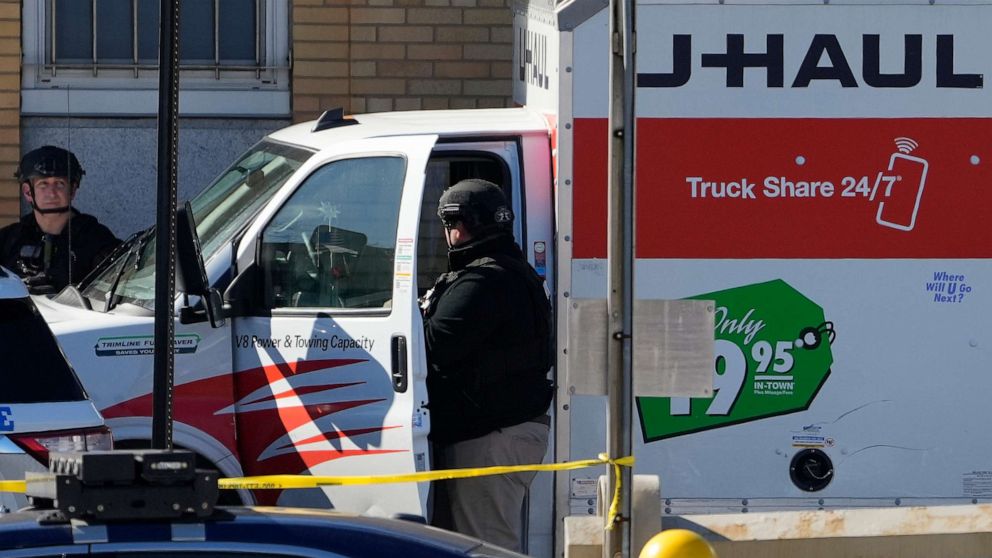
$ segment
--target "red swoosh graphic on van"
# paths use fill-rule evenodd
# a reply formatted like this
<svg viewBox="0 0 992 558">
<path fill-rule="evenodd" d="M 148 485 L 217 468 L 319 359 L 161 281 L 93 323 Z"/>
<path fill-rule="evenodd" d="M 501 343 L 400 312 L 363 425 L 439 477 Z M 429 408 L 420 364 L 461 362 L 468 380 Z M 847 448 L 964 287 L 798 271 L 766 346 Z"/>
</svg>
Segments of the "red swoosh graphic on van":
<svg viewBox="0 0 992 558">
<path fill-rule="evenodd" d="M 296 441 L 296 445 L 302 445 L 310 443 L 328 440 L 344 438 L 348 438 L 365 434 L 378 432 L 391 429 L 400 428 L 400 425 L 388 426 L 345 430 L 325 433 L 320 435 Z M 282 446 L 284 448 L 291 446 Z"/>
<path fill-rule="evenodd" d="M 276 407 L 254 410 L 235 409 L 235 414 L 218 413 L 240 399 L 272 383 L 310 373 L 366 362 L 368 359 L 322 359 L 267 365 L 180 384 L 174 387 L 174 418 L 176 422 L 187 424 L 208 434 L 239 459 L 245 474 L 302 473 L 320 464 L 345 457 L 405 452 L 410 450 L 367 447 L 344 449 L 318 449 L 293 452 L 258 461 L 263 451 L 288 433 L 316 419 L 340 412 L 382 402 L 385 398 L 338 400 L 284 408 Z M 149 393 L 100 410 L 106 419 L 152 416 L 152 397 Z M 343 440 L 401 427 L 379 425 L 330 431 L 279 447 L 280 449 L 332 440 Z M 273 402 L 287 398 L 342 389 L 366 383 L 345 381 L 328 384 L 305 386 L 262 397 L 250 403 Z"/>
<path fill-rule="evenodd" d="M 335 368 L 368 361 L 365 359 L 321 359 L 272 364 L 235 372 L 238 392 L 242 397 L 277 380 L 293 377 L 303 374 Z"/>
<path fill-rule="evenodd" d="M 368 359 L 330 359 L 273 364 L 239 372 L 235 379 L 237 399 L 245 403 L 235 406 L 240 431 L 252 434 L 239 437 L 238 444 L 246 474 L 252 475 L 298 473 L 307 473 L 322 464 L 342 458 L 408 452 L 407 448 L 382 447 L 381 431 L 397 427 L 383 425 L 382 421 L 393 395 L 391 381 L 377 368 L 353 368 L 349 365 L 365 363 Z M 293 380 L 304 374 L 324 373 L 334 369 L 341 371 L 328 374 L 329 383 L 293 387 Z M 262 491 L 255 494 L 261 501 L 273 503 L 279 491 Z M 351 410 L 332 424 L 327 417 Z M 280 393 L 266 394 L 267 386 L 278 385 Z M 313 423 L 319 420 L 322 431 L 318 433 Z M 299 398 L 298 404 L 286 399 Z M 355 414 L 355 409 L 368 408 Z"/>
<path fill-rule="evenodd" d="M 205 432 L 232 453 L 237 455 L 236 442 L 236 424 L 234 415 L 217 414 L 218 409 L 231 405 L 234 390 L 233 379 L 228 373 L 173 386 L 173 417 L 175 422 L 187 424 Z M 147 394 L 101 409 L 101 413 L 107 419 L 134 417 L 152 418 L 152 393 Z"/>
</svg>

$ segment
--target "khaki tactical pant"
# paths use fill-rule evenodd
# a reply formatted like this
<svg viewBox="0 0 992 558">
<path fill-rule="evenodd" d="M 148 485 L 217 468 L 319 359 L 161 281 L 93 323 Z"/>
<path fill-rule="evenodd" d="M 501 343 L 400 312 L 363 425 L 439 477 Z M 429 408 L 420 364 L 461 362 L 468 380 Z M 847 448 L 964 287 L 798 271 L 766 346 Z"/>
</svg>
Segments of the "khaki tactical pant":
<svg viewBox="0 0 992 558">
<path fill-rule="evenodd" d="M 523 505 L 527 488 L 535 476 L 535 472 L 509 474 L 441 481 L 435 484 L 433 525 L 469 535 L 511 550 L 521 551 L 523 547 Z M 434 469 L 454 469 L 497 466 L 535 464 L 541 463 L 547 450 L 549 426 L 536 422 L 525 422 L 490 433 L 481 437 L 435 448 Z"/>
</svg>

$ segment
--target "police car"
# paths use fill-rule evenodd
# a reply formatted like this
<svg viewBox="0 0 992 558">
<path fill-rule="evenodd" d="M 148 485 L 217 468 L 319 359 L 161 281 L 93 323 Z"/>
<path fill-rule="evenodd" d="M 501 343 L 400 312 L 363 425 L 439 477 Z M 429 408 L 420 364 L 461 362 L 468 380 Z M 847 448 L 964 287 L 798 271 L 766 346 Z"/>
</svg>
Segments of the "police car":
<svg viewBox="0 0 992 558">
<path fill-rule="evenodd" d="M 0 480 L 22 480 L 26 471 L 47 471 L 49 452 L 63 450 L 110 449 L 112 442 L 111 435 L 101 416 L 85 392 L 19 277 L 0 266 L 0 387 Z M 27 504 L 23 496 L 0 492 L 0 513 L 17 509 Z"/>
<path fill-rule="evenodd" d="M 107 524 L 85 521 L 53 521 L 51 512 L 36 510 L 0 515 L 0 553 L 22 557 L 44 557 L 83 555 L 115 557 L 266 558 L 286 557 L 441 558 L 515 558 L 523 555 L 489 545 L 476 539 L 405 520 L 368 517 L 323 510 L 288 508 L 236 508 L 219 508 L 207 519 L 196 521 L 115 522 Z"/>
<path fill-rule="evenodd" d="M 151 450 L 98 452 L 53 452 L 49 472 L 27 476 L 27 492 L 36 508 L 0 515 L 0 554 L 5 556 L 38 557 L 85 555 L 112 557 L 194 557 L 205 558 L 346 557 L 519 558 L 523 556 L 467 537 L 408 520 L 365 516 L 325 510 L 281 508 L 214 507 L 218 494 L 217 471 L 195 469 L 195 455 L 189 451 Z"/>
</svg>

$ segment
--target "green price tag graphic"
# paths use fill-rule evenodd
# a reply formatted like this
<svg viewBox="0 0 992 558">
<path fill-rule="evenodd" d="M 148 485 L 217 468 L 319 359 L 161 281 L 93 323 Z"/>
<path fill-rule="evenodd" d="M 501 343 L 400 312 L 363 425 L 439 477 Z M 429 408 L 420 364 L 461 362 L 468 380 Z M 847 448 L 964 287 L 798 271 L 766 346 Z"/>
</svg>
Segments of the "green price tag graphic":
<svg viewBox="0 0 992 558">
<path fill-rule="evenodd" d="M 714 395 L 708 398 L 652 397 L 636 398 L 645 443 L 653 441 L 799 411 L 807 409 L 828 376 L 832 362 L 831 345 L 836 335 L 832 323 L 825 320 L 823 309 L 781 279 L 704 294 L 689 298 L 715 300 L 715 346 Z"/>
</svg>

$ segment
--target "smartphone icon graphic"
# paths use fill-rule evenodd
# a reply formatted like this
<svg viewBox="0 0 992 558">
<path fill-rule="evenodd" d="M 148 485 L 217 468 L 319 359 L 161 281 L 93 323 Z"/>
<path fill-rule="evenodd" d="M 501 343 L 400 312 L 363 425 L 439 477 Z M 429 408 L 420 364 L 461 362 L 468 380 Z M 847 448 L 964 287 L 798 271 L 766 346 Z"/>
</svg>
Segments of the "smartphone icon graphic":
<svg viewBox="0 0 992 558">
<path fill-rule="evenodd" d="M 926 160 L 903 153 L 896 152 L 891 155 L 888 167 L 889 175 L 895 175 L 897 179 L 887 184 L 881 197 L 876 217 L 876 222 L 881 225 L 904 231 L 910 231 L 915 227 L 926 179 L 928 164 Z"/>
</svg>

